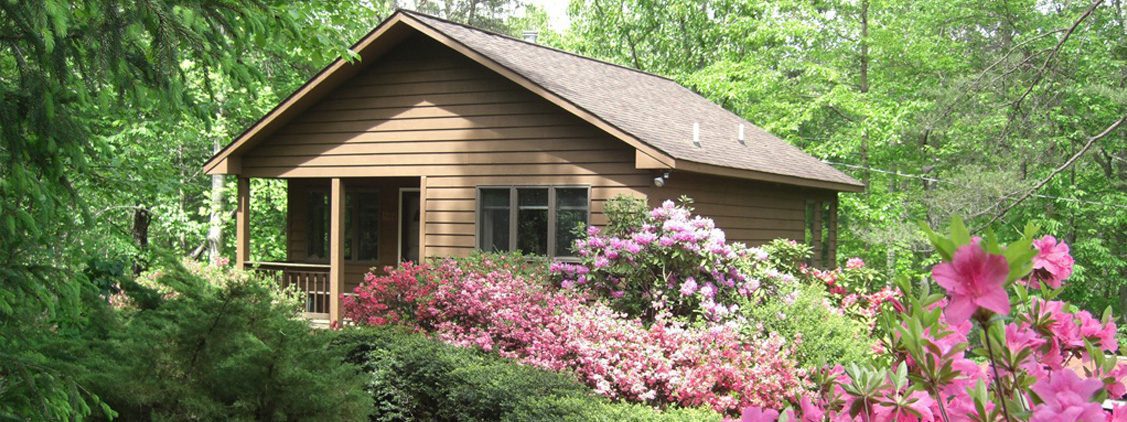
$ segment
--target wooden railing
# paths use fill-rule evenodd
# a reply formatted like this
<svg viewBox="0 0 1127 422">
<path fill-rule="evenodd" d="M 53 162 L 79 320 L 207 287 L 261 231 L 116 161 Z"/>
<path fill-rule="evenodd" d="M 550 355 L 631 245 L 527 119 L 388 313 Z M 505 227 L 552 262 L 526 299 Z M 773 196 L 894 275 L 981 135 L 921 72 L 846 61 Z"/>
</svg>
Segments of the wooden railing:
<svg viewBox="0 0 1127 422">
<path fill-rule="evenodd" d="M 304 294 L 304 311 L 308 319 L 328 319 L 331 294 L 329 279 L 330 266 L 325 264 L 290 263 L 285 262 L 247 262 L 247 268 L 277 280 L 281 288 L 293 288 Z"/>
</svg>

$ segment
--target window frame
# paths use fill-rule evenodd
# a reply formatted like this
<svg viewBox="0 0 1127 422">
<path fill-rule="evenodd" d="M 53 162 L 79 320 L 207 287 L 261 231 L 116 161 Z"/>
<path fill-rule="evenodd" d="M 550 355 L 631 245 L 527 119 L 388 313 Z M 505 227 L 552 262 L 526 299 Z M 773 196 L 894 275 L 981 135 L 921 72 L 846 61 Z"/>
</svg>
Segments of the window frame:
<svg viewBox="0 0 1127 422">
<path fill-rule="evenodd" d="M 482 190 L 489 189 L 509 189 L 509 243 L 507 251 L 511 252 L 517 250 L 518 238 L 519 214 L 518 189 L 548 189 L 548 210 L 547 257 L 551 259 L 572 259 L 577 257 L 571 254 L 562 255 L 556 249 L 558 212 L 557 207 L 557 189 L 584 189 L 586 196 L 586 203 L 584 219 L 587 225 L 590 225 L 592 199 L 590 185 L 578 185 L 567 184 L 563 185 L 480 185 L 475 187 L 474 226 L 475 248 L 479 250 L 483 250 L 481 230 L 483 224 L 482 201 Z"/>
<path fill-rule="evenodd" d="M 375 226 L 377 235 L 375 247 L 375 259 L 368 259 L 362 260 L 355 258 L 349 258 L 344 261 L 351 263 L 376 264 L 381 263 L 380 258 L 383 252 L 381 243 L 384 235 L 382 228 L 383 198 L 379 187 L 355 187 L 349 186 L 345 193 L 347 206 L 347 197 L 356 194 L 371 194 L 375 196 L 377 201 Z M 354 200 L 352 204 L 346 208 L 346 223 L 349 217 L 353 218 L 351 232 L 345 235 L 350 237 L 348 248 L 355 256 L 359 256 L 360 230 L 360 225 L 358 221 L 360 206 L 358 201 Z M 331 214 L 331 196 L 330 189 L 322 187 L 312 187 L 307 190 L 307 194 L 319 193 L 323 194 L 328 202 L 324 209 L 326 214 Z M 329 263 L 329 257 L 318 257 L 312 254 L 309 243 L 307 238 L 304 262 L 315 263 Z M 325 229 L 328 238 L 326 242 L 327 253 L 331 255 L 331 215 Z M 305 235 L 309 236 L 308 224 L 312 215 L 307 202 Z"/>
</svg>

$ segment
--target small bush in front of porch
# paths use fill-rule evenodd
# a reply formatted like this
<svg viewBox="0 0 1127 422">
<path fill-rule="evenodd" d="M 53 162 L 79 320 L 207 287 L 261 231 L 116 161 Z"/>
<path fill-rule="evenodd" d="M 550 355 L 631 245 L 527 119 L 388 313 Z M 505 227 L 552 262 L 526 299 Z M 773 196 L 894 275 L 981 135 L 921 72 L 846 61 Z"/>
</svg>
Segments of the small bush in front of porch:
<svg viewBox="0 0 1127 422">
<path fill-rule="evenodd" d="M 358 368 L 345 362 L 343 350 L 330 345 L 332 333 L 311 328 L 307 321 L 297 318 L 299 303 L 287 294 L 279 292 L 271 281 L 258 279 L 247 274 L 188 262 L 155 272 L 141 283 L 127 283 L 115 300 L 126 305 L 100 322 L 97 331 L 86 332 L 80 348 L 54 350 L 59 360 L 77 360 L 75 367 L 83 370 L 75 375 L 80 384 L 103 399 L 121 420 L 220 420 L 233 419 L 286 420 L 308 419 L 365 420 L 372 409 L 363 390 L 364 379 Z M 151 287 L 160 286 L 162 294 L 155 294 Z M 146 297 L 144 302 L 128 298 Z"/>
</svg>

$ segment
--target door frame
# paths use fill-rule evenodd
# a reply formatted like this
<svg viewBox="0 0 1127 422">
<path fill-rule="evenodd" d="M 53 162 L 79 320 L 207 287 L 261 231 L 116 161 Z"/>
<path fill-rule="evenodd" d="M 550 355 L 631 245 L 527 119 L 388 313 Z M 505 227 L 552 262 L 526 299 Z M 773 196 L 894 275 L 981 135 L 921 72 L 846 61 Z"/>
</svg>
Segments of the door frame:
<svg viewBox="0 0 1127 422">
<path fill-rule="evenodd" d="M 403 261 L 402 257 L 403 249 L 403 230 L 404 214 L 403 210 L 405 193 L 410 192 L 420 193 L 418 197 L 420 202 L 419 206 L 421 209 L 421 192 L 419 187 L 400 187 L 398 191 L 398 199 L 397 212 L 398 216 L 397 221 L 397 255 L 396 266 Z M 421 220 L 419 230 L 421 234 L 423 229 Z"/>
</svg>

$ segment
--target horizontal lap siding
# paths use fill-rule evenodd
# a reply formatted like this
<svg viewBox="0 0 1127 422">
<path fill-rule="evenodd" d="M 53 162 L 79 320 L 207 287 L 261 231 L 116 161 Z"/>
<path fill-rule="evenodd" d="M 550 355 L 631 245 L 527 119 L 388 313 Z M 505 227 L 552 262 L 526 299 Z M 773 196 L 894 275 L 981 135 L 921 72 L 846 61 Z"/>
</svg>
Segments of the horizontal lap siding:
<svg viewBox="0 0 1127 422">
<path fill-rule="evenodd" d="M 633 149 L 558 107 L 472 61 L 422 40 L 391 52 L 242 157 L 242 175 L 291 178 L 427 176 L 425 243 L 427 256 L 467 256 L 476 246 L 476 187 L 481 186 L 530 185 L 570 185 L 591 186 L 591 223 L 605 225 L 604 200 L 618 194 L 637 195 L 653 182 L 650 172 L 635 169 Z M 291 224 L 290 254 L 305 248 L 304 234 Z M 397 232 L 383 232 L 384 237 L 395 238 Z"/>
<path fill-rule="evenodd" d="M 728 239 L 754 245 L 760 245 L 777 238 L 784 238 L 805 241 L 805 205 L 807 200 L 825 198 L 833 193 L 751 181 L 679 172 L 674 172 L 663 188 L 651 188 L 647 190 L 650 206 L 657 206 L 667 199 L 676 200 L 683 195 L 692 198 L 696 214 L 714 219 L 718 227 L 724 230 Z"/>
</svg>

